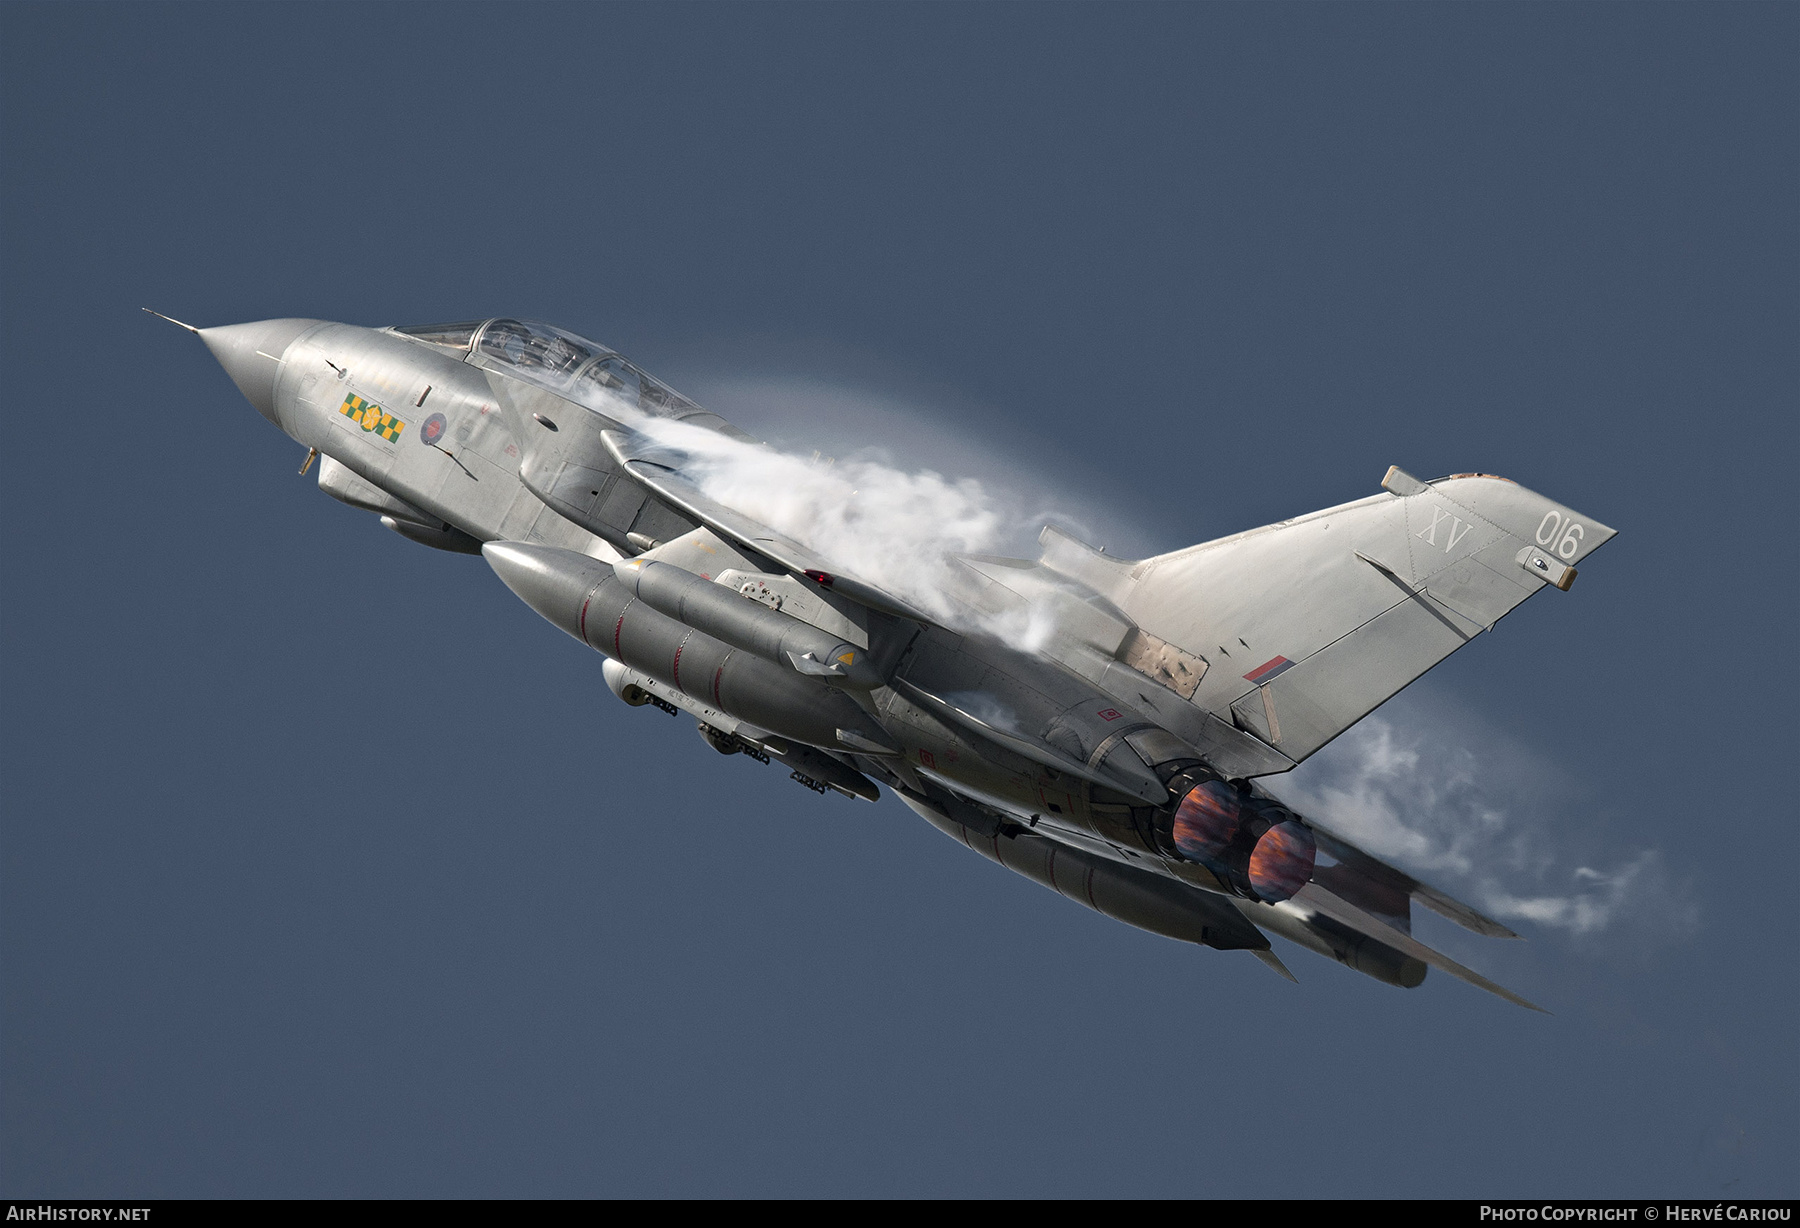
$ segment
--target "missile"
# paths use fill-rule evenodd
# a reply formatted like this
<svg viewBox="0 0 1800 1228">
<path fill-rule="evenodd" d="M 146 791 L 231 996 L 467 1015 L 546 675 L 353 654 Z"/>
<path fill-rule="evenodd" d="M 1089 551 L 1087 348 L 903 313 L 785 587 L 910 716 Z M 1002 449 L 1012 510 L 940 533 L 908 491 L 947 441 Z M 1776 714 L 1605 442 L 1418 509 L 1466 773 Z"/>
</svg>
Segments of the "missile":
<svg viewBox="0 0 1800 1228">
<path fill-rule="evenodd" d="M 510 589 L 549 622 L 590 647 L 668 687 L 756 727 L 797 743 L 860 754 L 895 755 L 902 750 L 846 691 L 735 646 L 660 611 L 630 592 L 607 563 L 573 551 L 517 542 L 488 542 L 481 547 L 484 558 Z M 748 601 L 720 589 L 726 598 L 750 606 Z"/>
<path fill-rule="evenodd" d="M 767 660 L 830 683 L 866 690 L 882 685 L 884 680 L 871 664 L 866 650 L 845 642 L 805 622 L 744 597 L 716 583 L 670 564 L 635 558 L 615 565 L 614 572 L 630 593 L 655 610 L 722 641 Z"/>
<path fill-rule="evenodd" d="M 875 802 L 881 796 L 875 783 L 829 754 L 810 746 L 789 742 L 739 722 L 609 658 L 603 664 L 603 674 L 609 688 L 626 703 L 637 706 L 654 703 L 668 711 L 685 710 L 697 718 L 703 738 L 715 749 L 728 754 L 741 747 L 753 748 L 764 761 L 776 760 L 793 770 L 794 778 L 813 788 L 830 788 L 848 796 Z"/>
</svg>

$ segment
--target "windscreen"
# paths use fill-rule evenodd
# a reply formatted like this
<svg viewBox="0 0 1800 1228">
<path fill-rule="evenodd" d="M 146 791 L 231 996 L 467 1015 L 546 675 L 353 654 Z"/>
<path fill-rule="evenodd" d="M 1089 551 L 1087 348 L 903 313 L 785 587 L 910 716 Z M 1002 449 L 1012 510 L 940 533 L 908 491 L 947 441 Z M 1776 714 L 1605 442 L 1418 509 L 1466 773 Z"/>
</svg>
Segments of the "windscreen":
<svg viewBox="0 0 1800 1228">
<path fill-rule="evenodd" d="M 397 327 L 394 331 L 398 333 L 454 349 L 468 350 L 483 321 Z"/>
</svg>

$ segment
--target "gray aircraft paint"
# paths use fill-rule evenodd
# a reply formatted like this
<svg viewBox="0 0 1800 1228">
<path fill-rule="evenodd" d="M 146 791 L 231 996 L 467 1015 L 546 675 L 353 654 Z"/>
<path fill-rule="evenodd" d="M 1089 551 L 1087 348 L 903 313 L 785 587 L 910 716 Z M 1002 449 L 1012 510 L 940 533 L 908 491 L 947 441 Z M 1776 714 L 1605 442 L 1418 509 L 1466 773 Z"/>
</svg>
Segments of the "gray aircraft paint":
<svg viewBox="0 0 1800 1228">
<path fill-rule="evenodd" d="M 1023 616 L 1037 629 L 1030 650 L 948 626 L 700 492 L 655 445 L 606 412 L 627 392 L 640 410 L 742 440 L 748 437 L 602 347 L 555 329 L 503 320 L 470 326 L 465 344 L 301 318 L 195 330 L 256 410 L 321 458 L 320 489 L 425 546 L 483 555 L 506 583 L 546 619 L 608 657 L 607 684 L 629 702 L 690 710 L 714 749 L 781 758 L 806 785 L 872 799 L 878 779 L 936 826 L 1019 873 L 1127 924 L 1207 946 L 1256 951 L 1284 975 L 1258 925 L 1393 985 L 1417 986 L 1428 964 L 1527 1007 L 1530 1003 L 1410 938 L 1412 898 L 1479 933 L 1511 932 L 1292 813 L 1250 779 L 1289 770 L 1543 587 L 1570 588 L 1578 565 L 1615 531 L 1503 478 L 1469 473 L 1428 483 L 1391 468 L 1380 495 L 1145 560 L 1117 560 L 1047 528 L 1039 560 L 970 557 L 942 597 L 975 616 Z M 1245 813 L 1308 827 L 1330 858 L 1291 899 L 1258 898 L 1230 865 L 1198 865 L 1171 843 L 1169 823 L 1186 789 L 1213 777 L 1234 782 Z M 1084 885 L 1071 892 L 1056 869 L 1059 859 Z"/>
</svg>

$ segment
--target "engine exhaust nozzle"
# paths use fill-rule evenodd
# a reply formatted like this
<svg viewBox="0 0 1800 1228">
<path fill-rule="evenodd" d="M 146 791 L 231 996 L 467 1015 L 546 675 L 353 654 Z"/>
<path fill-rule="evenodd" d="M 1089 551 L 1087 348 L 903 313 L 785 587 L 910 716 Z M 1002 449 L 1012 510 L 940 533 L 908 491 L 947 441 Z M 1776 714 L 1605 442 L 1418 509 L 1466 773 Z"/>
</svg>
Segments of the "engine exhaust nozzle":
<svg viewBox="0 0 1800 1228">
<path fill-rule="evenodd" d="M 1316 844 L 1312 831 L 1281 806 L 1241 794 L 1223 781 L 1211 780 L 1194 786 L 1183 797 L 1173 813 L 1171 837 L 1179 855 L 1208 868 L 1245 893 L 1270 904 L 1290 899 L 1311 879 L 1316 860 Z"/>
</svg>

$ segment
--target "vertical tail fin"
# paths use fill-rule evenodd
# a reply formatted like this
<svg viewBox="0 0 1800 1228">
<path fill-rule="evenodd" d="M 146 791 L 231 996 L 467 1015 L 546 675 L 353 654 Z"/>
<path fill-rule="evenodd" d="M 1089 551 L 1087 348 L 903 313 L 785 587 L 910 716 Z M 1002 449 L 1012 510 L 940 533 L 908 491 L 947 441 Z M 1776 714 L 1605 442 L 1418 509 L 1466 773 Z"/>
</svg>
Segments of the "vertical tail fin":
<svg viewBox="0 0 1800 1228">
<path fill-rule="evenodd" d="M 1105 595 L 1158 646 L 1155 657 L 1178 660 L 1188 701 L 1249 733 L 1296 762 L 1303 760 L 1546 585 L 1568 589 L 1578 564 L 1616 531 L 1504 478 L 1468 473 L 1424 483 L 1394 467 L 1384 481 L 1384 494 L 1134 563 L 1099 555 L 1060 535 L 1047 537 L 1043 564 Z"/>
</svg>

